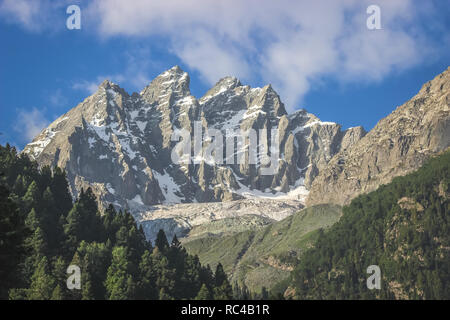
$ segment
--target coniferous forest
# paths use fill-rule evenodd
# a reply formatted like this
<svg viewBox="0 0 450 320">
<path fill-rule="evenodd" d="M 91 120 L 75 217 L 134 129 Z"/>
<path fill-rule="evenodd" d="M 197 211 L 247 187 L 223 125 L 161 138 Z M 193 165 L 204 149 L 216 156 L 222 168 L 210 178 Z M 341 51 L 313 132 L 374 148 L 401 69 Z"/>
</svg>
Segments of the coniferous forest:
<svg viewBox="0 0 450 320">
<path fill-rule="evenodd" d="M 390 184 L 381 186 L 375 191 L 355 198 L 348 206 L 344 207 L 342 219 L 325 232 L 321 232 L 314 248 L 306 252 L 292 273 L 291 280 L 291 291 L 294 297 L 298 299 L 450 299 L 450 223 L 449 219 L 450 205 L 450 150 L 441 155 L 431 159 L 420 169 L 406 176 L 394 178 Z M 381 290 L 369 290 L 365 280 L 370 276 L 366 269 L 372 265 L 378 265 L 381 271 Z"/>
<path fill-rule="evenodd" d="M 198 257 L 187 254 L 176 237 L 169 243 L 163 231 L 159 232 L 154 244 L 146 240 L 142 228 L 137 226 L 131 214 L 126 211 L 117 211 L 110 205 L 104 212 L 100 212 L 95 197 L 90 189 L 82 191 L 77 199 L 72 200 L 64 171 L 58 168 L 43 167 L 39 169 L 37 163 L 22 154 L 18 154 L 15 148 L 6 145 L 0 147 L 0 299 L 38 300 L 89 299 L 231 299 L 233 292 L 220 262 L 214 273 L 209 266 L 201 266 Z M 67 269 L 71 264 L 80 267 L 80 288 L 68 289 L 67 280 L 70 274 Z"/>
<path fill-rule="evenodd" d="M 343 209 L 342 219 L 325 231 L 320 230 L 314 246 L 305 252 L 291 274 L 287 287 L 282 284 L 273 292 L 264 291 L 259 295 L 254 295 L 245 287 L 231 286 L 220 262 L 213 272 L 209 266 L 202 266 L 197 256 L 189 255 L 175 236 L 169 244 L 163 230 L 159 232 L 154 244 L 147 241 L 142 230 L 128 211 L 117 211 L 112 205 L 100 213 L 94 193 L 89 189 L 81 191 L 78 199 L 72 199 L 64 171 L 58 168 L 39 167 L 24 154 L 17 154 L 14 147 L 0 147 L 0 299 L 28 300 L 131 299 L 264 299 L 271 298 L 320 299 L 450 299 L 450 224 L 448 220 L 450 209 L 450 150 L 429 160 L 421 169 L 406 176 L 394 178 L 391 183 L 379 187 L 376 191 L 359 196 Z M 381 271 L 381 290 L 369 290 L 366 283 L 368 277 L 367 266 L 378 265 Z M 67 283 L 69 275 L 67 268 L 72 265 L 80 267 L 80 288 L 69 289 Z"/>
</svg>

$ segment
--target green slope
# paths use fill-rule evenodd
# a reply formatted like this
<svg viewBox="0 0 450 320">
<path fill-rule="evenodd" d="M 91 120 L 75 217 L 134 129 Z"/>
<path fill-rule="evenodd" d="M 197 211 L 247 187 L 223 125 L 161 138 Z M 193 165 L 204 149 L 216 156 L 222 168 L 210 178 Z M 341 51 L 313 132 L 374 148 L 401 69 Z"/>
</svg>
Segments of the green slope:
<svg viewBox="0 0 450 320">
<path fill-rule="evenodd" d="M 450 299 L 450 189 L 450 151 L 432 159 L 416 172 L 403 177 L 396 177 L 390 184 L 382 186 L 375 191 L 358 197 L 352 201 L 350 205 L 343 208 L 343 217 L 325 233 L 321 234 L 314 248 L 305 253 L 292 275 L 291 295 L 296 298 L 305 299 L 373 299 Z M 378 265 L 381 270 L 381 289 L 368 290 L 366 283 L 368 277 L 367 270 L 369 265 Z"/>
<path fill-rule="evenodd" d="M 248 230 L 258 230 L 276 221 L 269 218 L 253 215 L 246 215 L 243 216 L 228 218 L 212 221 L 212 222 L 193 227 L 185 237 L 180 242 L 185 243 L 197 239 L 207 237 L 219 237 L 228 236 Z"/>
<path fill-rule="evenodd" d="M 339 220 L 341 213 L 341 207 L 332 205 L 321 205 L 305 209 L 285 219 L 262 228 L 244 231 L 230 236 L 214 237 L 206 237 L 190 241 L 183 244 L 189 253 L 198 255 L 202 264 L 210 264 L 213 268 L 219 261 L 223 265 L 225 270 L 229 275 L 232 282 L 237 282 L 241 287 L 244 283 L 252 292 L 260 292 L 263 286 L 269 289 L 279 282 L 287 278 L 293 266 L 297 263 L 299 258 L 308 248 L 312 247 L 320 228 L 327 228 Z"/>
</svg>

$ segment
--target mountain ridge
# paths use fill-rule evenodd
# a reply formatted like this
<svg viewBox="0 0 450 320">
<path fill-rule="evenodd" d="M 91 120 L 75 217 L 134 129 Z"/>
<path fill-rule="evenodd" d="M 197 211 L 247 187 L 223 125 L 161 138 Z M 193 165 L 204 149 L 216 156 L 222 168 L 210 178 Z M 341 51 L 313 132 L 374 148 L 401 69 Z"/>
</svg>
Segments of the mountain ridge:
<svg viewBox="0 0 450 320">
<path fill-rule="evenodd" d="M 445 71 L 423 85 L 417 94 L 390 114 L 378 122 L 376 126 L 350 148 L 336 153 L 327 166 L 316 178 L 311 186 L 306 205 L 312 205 L 323 203 L 347 204 L 357 195 L 375 190 L 379 185 L 389 183 L 395 176 L 404 175 L 417 169 L 432 155 L 444 150 L 450 146 L 450 66 Z"/>
<path fill-rule="evenodd" d="M 156 228 L 162 228 L 169 236 L 185 234 L 200 221 L 209 222 L 215 219 L 212 211 L 219 210 L 222 218 L 235 216 L 232 206 L 224 205 L 218 208 L 213 202 L 244 201 L 255 207 L 248 207 L 249 212 L 259 212 L 264 205 L 275 210 L 288 200 L 293 204 L 283 215 L 267 216 L 278 220 L 307 206 L 324 203 L 344 204 L 357 195 L 371 190 L 395 176 L 404 174 L 418 167 L 429 156 L 448 146 L 450 133 L 449 100 L 449 69 L 427 83 L 417 95 L 382 120 L 368 134 L 361 126 L 342 130 L 339 124 L 322 121 L 304 109 L 288 114 L 280 97 L 270 85 L 259 88 L 251 88 L 233 77 L 223 77 L 199 99 L 190 94 L 190 76 L 179 67 L 175 66 L 156 77 L 139 93 L 128 94 L 124 89 L 108 80 L 103 81 L 96 92 L 43 130 L 23 151 L 42 165 L 58 166 L 66 170 L 72 195 L 76 197 L 81 189 L 91 188 L 99 200 L 100 208 L 112 204 L 118 209 L 129 210 L 144 227 L 147 237 L 154 239 Z M 268 150 L 273 155 L 273 141 L 278 142 L 278 154 L 274 154 L 277 171 L 267 175 L 262 172 L 266 167 L 259 152 L 254 163 L 248 163 L 251 158 L 250 139 L 244 138 L 239 146 L 239 137 L 251 129 L 258 133 L 257 152 Z M 207 155 L 220 139 L 227 151 L 224 162 L 211 162 Z M 188 154 L 178 148 L 178 133 L 185 131 L 191 139 Z M 186 204 L 187 211 L 176 214 L 160 206 Z M 198 132 L 202 135 L 200 148 L 196 151 L 195 137 Z M 174 154 L 190 162 L 173 162 Z M 277 131 L 278 141 L 270 139 L 272 129 Z M 231 155 L 228 151 L 228 142 L 232 142 Z M 221 138 L 217 138 L 209 132 L 219 133 Z M 261 136 L 261 132 L 266 132 L 267 137 Z M 231 160 L 243 159 L 244 163 Z"/>
<path fill-rule="evenodd" d="M 232 77 L 222 78 L 199 100 L 190 94 L 190 76 L 179 67 L 175 66 L 159 75 L 139 93 L 129 94 L 119 86 L 108 80 L 103 81 L 96 92 L 45 128 L 23 151 L 41 165 L 58 166 L 66 170 L 72 195 L 76 197 L 82 189 L 92 188 L 102 208 L 112 203 L 116 208 L 130 210 L 140 223 L 153 211 L 152 206 L 163 204 L 216 202 L 251 198 L 290 199 L 299 202 L 295 210 L 301 208 L 309 186 L 314 178 L 339 149 L 349 147 L 364 135 L 365 131 L 360 127 L 342 131 L 340 124 L 323 122 L 303 109 L 288 115 L 279 96 L 269 84 L 260 89 L 244 85 L 237 79 Z M 227 153 L 226 163 L 207 163 L 202 155 L 198 163 L 183 164 L 173 163 L 172 158 L 177 143 L 172 136 L 183 129 L 194 137 L 197 124 L 204 133 L 201 150 L 203 156 L 213 142 L 209 136 L 209 130 L 215 130 L 224 135 L 224 145 L 231 141 L 233 146 L 231 159 L 246 159 L 243 163 L 228 163 L 229 158 Z M 271 175 L 261 173 L 265 165 L 258 156 L 256 164 L 249 163 L 250 151 L 248 138 L 243 140 L 241 145 L 234 145 L 239 136 L 236 132 L 245 132 L 251 129 L 256 132 L 277 130 L 279 137 L 279 157 L 275 160 L 278 170 Z M 271 150 L 272 142 L 259 135 L 257 150 Z"/>
</svg>

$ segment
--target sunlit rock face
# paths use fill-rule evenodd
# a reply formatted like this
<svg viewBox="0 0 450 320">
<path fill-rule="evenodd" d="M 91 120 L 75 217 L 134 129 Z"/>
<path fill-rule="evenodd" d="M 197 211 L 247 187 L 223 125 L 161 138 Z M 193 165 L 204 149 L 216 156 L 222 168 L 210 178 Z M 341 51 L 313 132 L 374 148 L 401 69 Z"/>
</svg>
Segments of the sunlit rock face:
<svg viewBox="0 0 450 320">
<path fill-rule="evenodd" d="M 66 170 L 72 194 L 75 198 L 81 189 L 91 187 L 97 196 L 102 207 L 112 203 L 117 209 L 130 210 L 139 222 L 149 220 L 155 205 L 187 203 L 204 203 L 248 199 L 290 200 L 298 202 L 298 207 L 302 206 L 312 182 L 337 152 L 349 149 L 365 135 L 365 131 L 360 127 L 342 131 L 340 125 L 330 122 L 323 122 L 303 109 L 288 115 L 279 96 L 270 85 L 260 88 L 254 88 L 244 85 L 236 78 L 228 77 L 222 79 L 202 97 L 198 99 L 191 95 L 189 87 L 190 81 L 189 75 L 177 66 L 162 73 L 139 93 L 129 94 L 117 85 L 107 80 L 100 85 L 97 91 L 71 110 L 57 119 L 37 136 L 23 151 L 42 165 L 58 166 Z M 232 140 L 231 158 L 224 150 L 224 163 L 207 161 L 195 154 L 187 155 L 191 162 L 174 163 L 172 156 L 179 141 L 173 137 L 177 132 L 184 131 L 193 137 L 200 128 L 200 156 L 207 151 L 213 140 L 208 137 L 210 131 L 214 130 L 222 135 L 223 146 Z M 257 144 L 258 158 L 254 164 L 236 159 L 250 159 L 248 141 L 244 139 L 240 147 L 237 142 L 240 132 L 247 132 L 252 129 L 259 135 Z M 271 174 L 263 173 L 264 164 L 259 157 L 261 150 L 271 150 L 277 146 L 276 170 Z M 174 230 L 184 224 L 175 219 L 177 223 L 167 222 Z M 276 145 L 270 141 L 271 132 L 277 132 Z M 267 132 L 267 137 L 260 136 L 260 132 Z"/>
</svg>

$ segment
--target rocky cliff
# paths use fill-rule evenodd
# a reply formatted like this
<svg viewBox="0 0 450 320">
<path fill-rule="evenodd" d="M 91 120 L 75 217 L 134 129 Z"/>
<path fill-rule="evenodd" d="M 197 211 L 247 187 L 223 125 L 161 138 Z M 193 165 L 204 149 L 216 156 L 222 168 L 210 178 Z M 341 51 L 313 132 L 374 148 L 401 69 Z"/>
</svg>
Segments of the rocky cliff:
<svg viewBox="0 0 450 320">
<path fill-rule="evenodd" d="M 164 204 L 217 202 L 250 198 L 292 199 L 300 202 L 295 210 L 300 207 L 314 178 L 322 172 L 334 155 L 341 151 L 349 149 L 365 135 L 365 131 L 360 127 L 342 131 L 340 125 L 330 122 L 323 122 L 303 109 L 288 115 L 279 96 L 270 85 L 260 88 L 253 88 L 241 84 L 238 79 L 231 77 L 223 78 L 202 97 L 198 99 L 191 95 L 189 87 L 190 81 L 189 75 L 176 66 L 158 76 L 139 93 L 129 94 L 117 85 L 107 80 L 102 83 L 96 92 L 43 130 L 23 151 L 43 165 L 58 166 L 66 170 L 72 194 L 75 198 L 82 188 L 91 187 L 103 206 L 112 202 L 117 208 L 129 209 L 139 221 L 149 220 L 155 205 Z M 247 132 L 251 128 L 258 134 L 256 162 L 251 163 L 250 139 L 243 139 L 239 145 L 240 132 Z M 261 171 L 268 166 L 259 155 L 265 150 L 269 156 L 275 155 L 276 169 L 272 174 L 266 174 Z M 184 130 L 192 140 L 188 142 L 189 154 L 180 152 L 180 134 Z M 221 157 L 216 151 L 211 152 L 212 146 L 227 146 L 230 141 L 232 147 L 223 151 L 224 161 L 211 161 L 208 154 L 215 160 Z M 200 133 L 201 144 L 197 151 L 194 137 Z M 173 153 L 188 161 L 173 162 Z M 219 139 L 210 132 L 223 134 Z M 278 135 L 272 137 L 273 129 Z"/>
<path fill-rule="evenodd" d="M 351 199 L 360 194 L 375 190 L 379 185 L 389 183 L 393 177 L 406 174 L 419 168 L 428 157 L 448 148 L 450 143 L 450 67 L 445 71 L 424 85 L 417 95 L 383 119 L 366 135 L 362 138 L 357 140 L 351 147 L 343 148 L 328 162 L 327 166 L 322 168 L 312 183 L 307 200 L 307 205 L 325 203 L 348 204 Z"/>
</svg>

